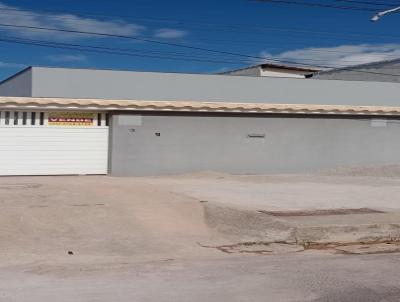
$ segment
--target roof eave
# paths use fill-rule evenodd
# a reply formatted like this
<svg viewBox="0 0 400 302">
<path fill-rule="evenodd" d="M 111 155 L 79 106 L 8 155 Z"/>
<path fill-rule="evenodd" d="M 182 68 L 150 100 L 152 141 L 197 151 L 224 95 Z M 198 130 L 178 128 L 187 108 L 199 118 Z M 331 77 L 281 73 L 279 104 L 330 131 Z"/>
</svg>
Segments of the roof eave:
<svg viewBox="0 0 400 302">
<path fill-rule="evenodd" d="M 312 114 L 335 115 L 381 115 L 400 116 L 400 107 L 374 106 L 331 105 L 307 104 L 290 104 L 268 103 L 250 103 L 187 101 L 158 101 L 136 100 L 117 100 L 95 99 L 77 99 L 55 98 L 12 97 L 0 97 L 0 108 L 11 109 L 20 109 L 31 110 L 35 109 L 50 110 L 85 110 L 108 111 L 150 111 L 191 112 L 214 112 L 237 113 L 266 113 L 289 114 Z"/>
</svg>

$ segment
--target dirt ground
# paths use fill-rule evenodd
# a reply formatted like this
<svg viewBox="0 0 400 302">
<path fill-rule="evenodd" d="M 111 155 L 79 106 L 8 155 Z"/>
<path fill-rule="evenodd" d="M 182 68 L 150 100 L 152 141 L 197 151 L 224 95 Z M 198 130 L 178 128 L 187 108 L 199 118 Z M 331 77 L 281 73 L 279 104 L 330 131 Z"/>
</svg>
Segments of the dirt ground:
<svg viewBox="0 0 400 302">
<path fill-rule="evenodd" d="M 279 219 L 257 212 L 261 210 L 293 210 L 339 208 L 372 208 L 396 213 L 399 209 L 400 178 L 395 175 L 362 176 L 336 175 L 332 172 L 327 175 L 236 176 L 217 173 L 206 172 L 178 176 L 123 178 L 103 176 L 29 177 L 0 177 L 0 301 L 143 301 L 219 301 L 228 299 L 232 301 L 263 301 L 266 294 L 281 301 L 380 301 L 367 298 L 382 295 L 389 301 L 399 301 L 397 254 L 365 256 L 361 262 L 323 251 L 301 251 L 293 248 L 289 254 L 278 255 L 226 253 L 214 247 L 274 236 L 290 235 L 290 228 Z M 324 277 L 324 270 L 331 269 L 336 276 L 324 294 L 315 286 L 305 282 L 289 290 L 284 281 L 289 272 L 299 273 L 289 264 L 295 260 L 304 269 L 308 263 L 307 275 Z M 351 274 L 363 274 L 357 285 L 359 292 L 349 294 L 354 300 L 329 300 L 332 296 L 323 299 L 323 295 L 335 293 L 335 284 L 342 286 L 340 270 L 355 263 L 354 271 L 345 271 L 345 279 L 352 280 Z M 383 272 L 384 267 L 388 268 L 385 286 L 389 286 L 384 295 L 379 287 L 368 293 L 364 289 L 372 284 L 373 274 Z M 365 265 L 362 270 L 356 271 L 362 261 Z M 308 282 L 317 282 L 317 277 L 310 277 Z M 277 273 L 281 281 L 273 281 Z M 210 293 L 201 292 L 202 287 Z M 312 268 L 313 260 L 317 266 Z M 238 247 L 232 246 L 234 252 Z"/>
<path fill-rule="evenodd" d="M 153 185 L 147 185 L 130 178 L 90 177 L 70 176 L 72 177 L 28 177 L 0 178 L 0 191 L 1 195 L 0 206 L 0 255 L 8 261 L 29 261 L 39 259 L 70 261 L 68 251 L 74 252 L 74 259 L 81 258 L 84 262 L 104 258 L 125 257 L 141 259 L 157 257 L 172 258 L 177 252 L 190 255 L 193 249 L 202 252 L 195 243 L 213 236 L 204 223 L 202 205 L 187 198 L 158 188 Z"/>
<path fill-rule="evenodd" d="M 187 256 L 207 254 L 200 246 L 247 241 L 252 236 L 258 239 L 256 231 L 269 229 L 259 235 L 273 238 L 275 232 L 279 235 L 290 230 L 281 219 L 259 213 L 260 210 L 281 211 L 326 209 L 367 208 L 389 212 L 396 216 L 375 216 L 381 219 L 398 219 L 400 204 L 395 196 L 400 196 L 400 178 L 395 177 L 298 175 L 258 176 L 238 176 L 207 172 L 186 175 L 126 178 L 102 176 L 30 177 L 0 177 L 0 258 L 5 258 L 9 261 L 64 257 L 70 250 L 76 257 L 85 257 L 93 259 L 105 257 L 126 257 L 147 258 L 156 255 L 168 258 L 181 254 Z M 321 218 L 333 222 L 344 218 L 331 216 Z M 364 218 L 372 219 L 373 214 L 352 216 Z M 298 221 L 308 221 L 309 217 L 299 217 Z M 228 231 L 220 232 L 226 225 L 230 226 Z"/>
</svg>

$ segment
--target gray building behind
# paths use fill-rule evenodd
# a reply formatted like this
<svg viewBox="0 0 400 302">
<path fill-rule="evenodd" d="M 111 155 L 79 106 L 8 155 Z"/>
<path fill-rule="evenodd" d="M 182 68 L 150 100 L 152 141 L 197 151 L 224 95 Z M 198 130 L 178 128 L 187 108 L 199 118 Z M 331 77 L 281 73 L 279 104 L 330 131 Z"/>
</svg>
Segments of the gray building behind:
<svg viewBox="0 0 400 302">
<path fill-rule="evenodd" d="M 316 79 L 331 80 L 360 81 L 390 82 L 400 82 L 400 59 L 396 59 L 394 60 L 390 60 L 371 63 L 347 67 L 334 69 L 326 71 L 321 71 L 316 73 L 310 74 L 310 78 Z"/>
</svg>

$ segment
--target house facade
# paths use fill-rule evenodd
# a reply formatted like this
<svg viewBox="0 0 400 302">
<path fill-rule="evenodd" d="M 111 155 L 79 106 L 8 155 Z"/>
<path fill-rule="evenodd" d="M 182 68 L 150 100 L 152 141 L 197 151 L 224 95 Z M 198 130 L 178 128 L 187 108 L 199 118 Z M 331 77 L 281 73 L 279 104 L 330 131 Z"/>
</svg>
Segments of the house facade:
<svg viewBox="0 0 400 302">
<path fill-rule="evenodd" d="M 159 175 L 209 170 L 241 174 L 304 173 L 345 166 L 352 166 L 397 164 L 400 160 L 397 150 L 400 146 L 400 83 L 360 82 L 241 77 L 222 75 L 206 75 L 31 67 L 0 83 L 0 175 L 54 175 L 77 174 L 106 174 L 121 176 Z"/>
</svg>

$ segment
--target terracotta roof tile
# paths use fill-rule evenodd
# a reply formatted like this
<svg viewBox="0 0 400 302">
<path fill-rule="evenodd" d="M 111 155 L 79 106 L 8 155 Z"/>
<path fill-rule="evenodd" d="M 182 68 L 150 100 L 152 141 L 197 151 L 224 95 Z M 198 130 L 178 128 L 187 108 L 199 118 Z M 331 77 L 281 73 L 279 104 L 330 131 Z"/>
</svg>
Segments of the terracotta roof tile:
<svg viewBox="0 0 400 302">
<path fill-rule="evenodd" d="M 109 110 L 131 110 L 154 111 L 176 111 L 199 112 L 225 112 L 254 113 L 291 113 L 296 114 L 300 113 L 305 114 L 339 114 L 392 115 L 400 115 L 400 107 L 366 106 L 336 105 L 296 104 L 247 103 L 209 102 L 185 101 L 154 101 L 132 100 L 89 99 L 48 98 L 24 97 L 0 97 L 0 107 L 5 108 L 13 108 L 17 107 L 30 108 L 42 108 L 53 109 L 57 108 L 70 109 L 86 109 Z"/>
</svg>

